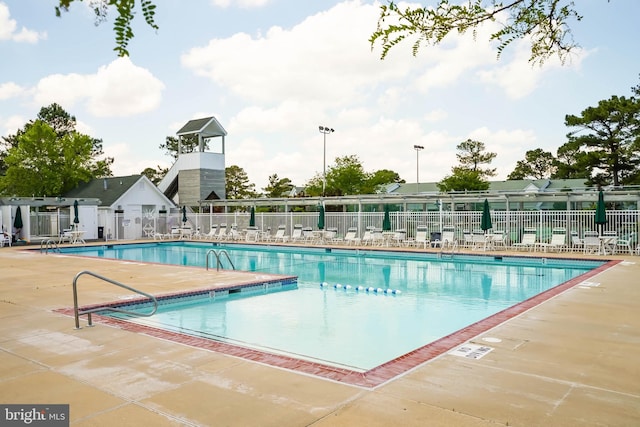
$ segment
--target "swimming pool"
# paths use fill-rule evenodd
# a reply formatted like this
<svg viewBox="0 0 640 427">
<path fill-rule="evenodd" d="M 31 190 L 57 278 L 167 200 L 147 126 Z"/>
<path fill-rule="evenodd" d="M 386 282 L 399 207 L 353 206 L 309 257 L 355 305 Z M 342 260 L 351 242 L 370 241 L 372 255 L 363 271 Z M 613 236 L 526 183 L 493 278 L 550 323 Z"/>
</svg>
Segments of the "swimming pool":
<svg viewBox="0 0 640 427">
<path fill-rule="evenodd" d="M 63 249 L 63 253 L 136 261 L 198 266 L 205 266 L 207 250 L 226 251 L 238 270 L 299 276 L 297 286 L 276 287 L 277 292 L 229 292 L 213 296 L 209 293 L 164 301 L 157 314 L 150 318 L 126 318 L 129 322 L 181 333 L 274 354 L 279 354 L 355 372 L 364 373 L 407 354 L 586 273 L 602 265 L 600 261 L 502 256 L 457 255 L 451 259 L 440 259 L 436 253 L 390 252 L 364 250 L 245 245 L 215 245 L 211 243 L 179 242 L 171 243 L 132 244 Z"/>
</svg>

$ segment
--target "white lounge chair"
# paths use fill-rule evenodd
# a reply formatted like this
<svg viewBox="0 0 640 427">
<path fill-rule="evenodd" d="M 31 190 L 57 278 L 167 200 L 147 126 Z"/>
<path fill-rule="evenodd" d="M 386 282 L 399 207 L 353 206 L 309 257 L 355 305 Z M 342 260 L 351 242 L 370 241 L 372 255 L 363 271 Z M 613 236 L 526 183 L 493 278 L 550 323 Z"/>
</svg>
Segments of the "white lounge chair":
<svg viewBox="0 0 640 427">
<path fill-rule="evenodd" d="M 225 223 L 221 223 L 218 228 L 218 231 L 215 237 L 216 240 L 225 240 L 227 236 L 227 224 Z"/>
<path fill-rule="evenodd" d="M 373 231 L 376 229 L 373 227 L 366 227 L 365 231 L 360 241 L 362 245 L 370 245 L 372 244 L 373 236 Z"/>
<path fill-rule="evenodd" d="M 536 233 L 536 228 L 524 228 L 523 234 L 521 242 L 514 243 L 513 246 L 516 249 L 520 249 L 532 251 L 535 248 L 537 240 Z"/>
<path fill-rule="evenodd" d="M 245 231 L 245 241 L 250 242 L 257 242 L 259 238 L 259 231 L 257 227 L 253 226 L 249 226 Z"/>
<path fill-rule="evenodd" d="M 291 237 L 291 241 L 294 242 L 300 242 L 304 240 L 303 231 L 303 226 L 300 224 L 295 224 L 294 227 Z"/>
<path fill-rule="evenodd" d="M 279 225 L 278 228 L 273 236 L 269 238 L 270 241 L 279 242 L 284 242 L 288 241 L 289 237 L 286 233 L 286 226 L 284 225 Z"/>
<path fill-rule="evenodd" d="M 10 235 L 4 232 L 0 233 L 0 247 L 2 247 L 6 245 L 11 246 L 12 242 L 12 239 Z"/>
<path fill-rule="evenodd" d="M 472 240 L 473 244 L 472 249 L 476 250 L 477 249 L 487 250 L 490 246 L 490 242 L 485 234 L 485 230 L 477 229 L 472 231 Z"/>
<path fill-rule="evenodd" d="M 409 243 L 412 245 L 417 247 L 422 246 L 425 250 L 429 244 L 430 246 L 430 237 L 428 233 L 428 227 L 423 225 L 418 225 L 416 229 L 416 235 L 414 239 Z"/>
<path fill-rule="evenodd" d="M 554 228 L 552 231 L 552 236 L 550 242 L 540 242 L 536 243 L 536 249 L 540 248 L 546 252 L 549 250 L 556 250 L 559 252 L 566 248 L 566 228 Z"/>
<path fill-rule="evenodd" d="M 212 225 L 210 230 L 208 233 L 201 235 L 201 239 L 206 240 L 214 240 L 216 237 L 218 231 L 218 227 L 217 224 L 213 224 L 215 225 Z"/>
<path fill-rule="evenodd" d="M 583 250 L 584 246 L 584 241 L 579 236 L 577 231 L 573 230 L 572 229 L 570 233 L 571 237 L 571 250 L 574 251 L 580 249 L 578 250 Z"/>
<path fill-rule="evenodd" d="M 440 243 L 439 245 L 443 248 L 449 247 L 453 247 L 455 243 L 455 228 L 450 226 L 445 226 L 447 227 L 443 227 L 441 235 Z"/>
<path fill-rule="evenodd" d="M 357 227 L 349 227 L 346 234 L 342 238 L 338 237 L 333 238 L 333 242 L 337 243 L 341 243 L 349 245 L 356 243 L 357 243 L 361 240 L 358 237 L 357 231 Z"/>
</svg>

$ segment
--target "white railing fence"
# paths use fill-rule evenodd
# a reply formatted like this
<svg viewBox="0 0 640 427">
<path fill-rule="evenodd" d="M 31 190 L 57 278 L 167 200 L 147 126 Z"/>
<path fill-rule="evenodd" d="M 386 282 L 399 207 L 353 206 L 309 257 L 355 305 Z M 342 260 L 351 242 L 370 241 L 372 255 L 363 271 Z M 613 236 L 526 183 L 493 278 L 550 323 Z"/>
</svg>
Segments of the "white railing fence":
<svg viewBox="0 0 640 427">
<path fill-rule="evenodd" d="M 568 232 L 575 230 L 581 237 L 585 231 L 592 230 L 601 231 L 595 223 L 595 214 L 593 210 L 547 210 L 543 211 L 491 211 L 493 230 L 505 231 L 508 243 L 519 242 L 524 228 L 536 228 L 539 241 L 549 241 L 553 228 L 562 227 Z M 482 215 L 480 211 L 429 211 L 425 212 L 390 212 L 391 229 L 405 229 L 408 237 L 414 237 L 417 225 L 426 225 L 430 233 L 439 234 L 445 226 L 454 226 L 457 240 L 462 240 L 463 231 L 479 229 Z M 155 233 L 167 233 L 171 227 L 182 225 L 182 214 L 161 214 L 132 221 L 124 220 L 120 213 L 107 224 L 100 224 L 109 239 L 118 240 L 150 237 Z M 338 229 L 338 235 L 344 235 L 349 227 L 357 227 L 361 236 L 366 227 L 382 228 L 384 212 L 325 212 L 325 228 L 333 227 Z M 318 212 L 297 212 L 269 213 L 256 212 L 255 216 L 256 226 L 260 229 L 274 234 L 279 225 L 284 224 L 290 234 L 297 223 L 317 230 Z M 188 223 L 195 229 L 204 234 L 208 233 L 212 225 L 226 223 L 228 227 L 235 225 L 239 231 L 249 227 L 249 212 L 235 212 L 230 213 L 187 213 Z M 609 210 L 607 214 L 607 223 L 603 226 L 602 231 L 616 231 L 620 237 L 640 232 L 640 210 Z M 70 225 L 70 217 L 46 212 L 31 212 L 31 236 L 54 237 L 63 229 Z"/>
</svg>

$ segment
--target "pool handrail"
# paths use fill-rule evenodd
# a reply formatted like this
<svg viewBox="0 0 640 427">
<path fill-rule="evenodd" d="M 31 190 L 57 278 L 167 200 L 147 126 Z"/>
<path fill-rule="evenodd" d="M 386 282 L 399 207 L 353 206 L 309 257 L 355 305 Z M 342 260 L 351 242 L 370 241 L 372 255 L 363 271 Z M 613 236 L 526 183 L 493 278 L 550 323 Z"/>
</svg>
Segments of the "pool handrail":
<svg viewBox="0 0 640 427">
<path fill-rule="evenodd" d="M 79 323 L 79 316 L 87 313 L 88 326 L 92 326 L 92 313 L 102 311 L 114 311 L 140 317 L 149 317 L 155 314 L 158 308 L 158 303 L 156 298 L 152 295 L 103 276 L 87 270 L 85 270 L 76 274 L 73 280 L 73 289 L 74 311 L 75 323 L 76 329 L 81 329 Z M 107 282 L 149 298 L 153 303 L 153 310 L 149 313 L 141 313 L 114 307 L 105 306 L 101 307 L 95 307 L 84 310 L 80 310 L 78 305 L 77 284 L 79 277 L 86 274 Z"/>
<path fill-rule="evenodd" d="M 211 249 L 207 251 L 206 256 L 206 270 L 209 270 L 209 257 L 210 253 L 213 253 L 216 257 L 216 267 L 217 271 L 219 271 L 222 264 L 220 258 L 220 254 L 224 254 L 229 262 L 233 270 L 235 270 L 236 269 L 227 251 L 223 249 L 223 250 L 216 251 L 215 249 Z"/>
</svg>

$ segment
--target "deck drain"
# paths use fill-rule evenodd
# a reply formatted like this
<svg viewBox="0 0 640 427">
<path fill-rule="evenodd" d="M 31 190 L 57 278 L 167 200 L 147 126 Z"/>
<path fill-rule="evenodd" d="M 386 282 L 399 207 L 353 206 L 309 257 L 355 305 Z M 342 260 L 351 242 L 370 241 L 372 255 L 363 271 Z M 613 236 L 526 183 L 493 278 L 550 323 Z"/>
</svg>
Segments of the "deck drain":
<svg viewBox="0 0 640 427">
<path fill-rule="evenodd" d="M 459 357 L 463 357 L 473 359 L 480 359 L 493 350 L 493 348 L 491 347 L 472 344 L 467 343 L 449 352 L 449 354 L 454 355 Z"/>
</svg>

